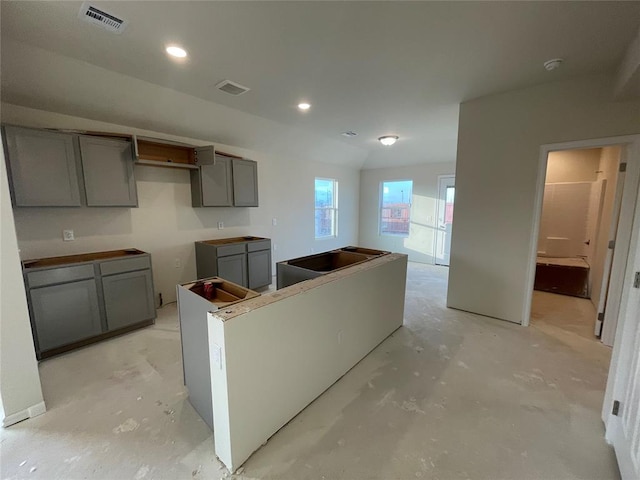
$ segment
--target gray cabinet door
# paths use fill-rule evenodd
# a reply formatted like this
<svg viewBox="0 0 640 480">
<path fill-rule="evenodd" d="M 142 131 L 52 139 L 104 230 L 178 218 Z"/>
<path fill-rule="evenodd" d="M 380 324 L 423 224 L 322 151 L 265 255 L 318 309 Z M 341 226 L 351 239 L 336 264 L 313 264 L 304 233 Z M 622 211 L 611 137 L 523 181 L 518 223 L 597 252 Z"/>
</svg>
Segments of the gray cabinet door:
<svg viewBox="0 0 640 480">
<path fill-rule="evenodd" d="M 133 155 L 131 142 L 124 140 L 86 136 L 79 137 L 85 189 L 88 206 L 137 206 L 137 194 L 133 168 Z"/>
<path fill-rule="evenodd" d="M 240 159 L 233 159 L 233 205 L 239 207 L 255 207 L 259 206 L 258 197 L 257 170 L 257 164 L 255 161 Z"/>
<path fill-rule="evenodd" d="M 247 287 L 247 254 L 238 254 L 229 256 L 218 258 L 217 262 L 218 266 L 218 276 L 224 279 L 242 286 Z"/>
<path fill-rule="evenodd" d="M 232 189 L 232 182 L 231 159 L 226 157 L 216 156 L 213 164 L 199 166 L 201 194 L 202 204 L 197 206 L 233 206 Z"/>
<path fill-rule="evenodd" d="M 270 249 L 248 253 L 248 288 L 252 289 L 270 285 L 272 281 L 271 254 Z"/>
<path fill-rule="evenodd" d="M 154 302 L 152 278 L 150 269 L 141 271 L 132 272 L 103 277 L 102 279 L 107 325 L 109 331 L 119 329 L 146 320 L 156 317 Z"/>
<path fill-rule="evenodd" d="M 80 206 L 81 202 L 79 170 L 74 139 L 74 135 L 19 127 L 4 126 L 11 183 L 12 200 L 16 207 L 63 206 Z"/>
<path fill-rule="evenodd" d="M 36 330 L 39 350 L 44 351 L 91 337 L 102 333 L 102 329 L 96 284 L 94 278 L 81 281 L 32 289 L 30 295 L 34 325 Z"/>
</svg>

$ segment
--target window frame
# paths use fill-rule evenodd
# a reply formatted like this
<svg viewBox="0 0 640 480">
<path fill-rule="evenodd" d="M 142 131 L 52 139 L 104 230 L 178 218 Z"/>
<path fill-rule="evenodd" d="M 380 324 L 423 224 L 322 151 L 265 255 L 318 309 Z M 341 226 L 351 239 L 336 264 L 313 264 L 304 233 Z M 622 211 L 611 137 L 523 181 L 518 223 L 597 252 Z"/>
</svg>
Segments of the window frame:
<svg viewBox="0 0 640 480">
<path fill-rule="evenodd" d="M 339 185 L 337 179 L 324 177 L 315 177 L 314 182 L 314 239 L 319 240 L 338 238 L 338 191 Z M 323 181 L 327 181 L 332 183 L 332 202 L 331 206 L 321 207 L 316 207 L 316 183 L 318 180 Z M 318 236 L 317 234 L 318 230 L 316 222 L 317 222 L 317 215 L 318 211 L 331 211 L 332 223 L 331 234 Z"/>
<path fill-rule="evenodd" d="M 379 189 L 378 216 L 378 235 L 383 236 L 399 238 L 408 238 L 411 232 L 410 230 L 411 218 L 413 187 L 414 179 L 395 179 L 391 180 L 384 180 L 380 181 Z M 408 229 L 407 233 L 394 233 L 386 231 L 383 231 L 383 216 L 384 190 L 385 184 L 394 183 L 400 183 L 402 182 L 411 182 L 411 194 L 409 195 L 408 210 L 408 215 L 407 219 L 408 225 Z M 393 216 L 393 209 L 389 207 L 385 207 L 390 209 L 390 213 L 388 218 L 398 218 Z"/>
</svg>

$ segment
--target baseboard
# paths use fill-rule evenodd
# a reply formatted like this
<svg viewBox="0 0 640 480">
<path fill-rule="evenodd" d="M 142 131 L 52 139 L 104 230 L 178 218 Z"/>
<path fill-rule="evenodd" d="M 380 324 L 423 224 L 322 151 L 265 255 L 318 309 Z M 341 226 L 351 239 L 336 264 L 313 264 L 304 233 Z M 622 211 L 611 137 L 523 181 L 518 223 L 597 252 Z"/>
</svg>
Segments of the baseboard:
<svg viewBox="0 0 640 480">
<path fill-rule="evenodd" d="M 42 414 L 46 412 L 46 407 L 44 401 L 27 408 L 16 413 L 15 413 L 5 417 L 2 423 L 2 427 L 8 427 L 29 418 L 35 417 Z"/>
</svg>

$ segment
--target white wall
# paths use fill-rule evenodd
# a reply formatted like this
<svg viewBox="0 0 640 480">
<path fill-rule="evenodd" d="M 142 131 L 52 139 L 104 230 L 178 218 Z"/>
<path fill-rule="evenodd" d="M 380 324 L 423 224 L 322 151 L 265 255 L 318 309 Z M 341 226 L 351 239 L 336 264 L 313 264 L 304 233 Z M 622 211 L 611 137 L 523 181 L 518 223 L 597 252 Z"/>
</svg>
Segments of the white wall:
<svg viewBox="0 0 640 480">
<path fill-rule="evenodd" d="M 455 162 L 446 162 L 404 167 L 362 170 L 360 174 L 360 220 L 359 241 L 362 246 L 407 254 L 410 261 L 434 264 L 436 247 L 435 243 L 437 223 L 438 175 L 455 174 Z M 406 238 L 379 234 L 379 224 L 380 186 L 382 181 L 413 180 L 413 197 L 412 201 L 410 235 Z"/>
<path fill-rule="evenodd" d="M 530 313 L 524 311 L 525 300 L 529 294 L 527 290 L 530 245 L 533 240 L 533 224 L 540 145 L 568 141 L 640 133 L 640 102 L 615 102 L 611 100 L 612 77 L 599 75 L 551 83 L 468 101 L 461 105 L 456 172 L 456 201 L 447 305 L 452 307 L 519 323 Z"/>
<path fill-rule="evenodd" d="M 598 232 L 595 242 L 595 257 L 592 263 L 590 272 L 592 280 L 591 296 L 591 300 L 595 308 L 598 308 L 601 292 L 603 280 L 604 268 L 608 250 L 608 243 L 610 239 L 610 229 L 612 221 L 618 176 L 618 169 L 621 150 L 620 147 L 606 147 L 602 149 L 599 166 L 599 180 L 606 180 L 605 199 L 604 197 L 602 215 Z"/>
<path fill-rule="evenodd" d="M 272 155 L 217 143 L 216 147 L 229 153 L 240 155 L 258 161 L 260 208 L 191 208 L 189 170 L 184 170 L 136 165 L 135 170 L 140 208 L 19 208 L 14 210 L 17 234 L 22 259 L 133 247 L 152 253 L 155 292 L 161 292 L 165 302 L 175 300 L 175 285 L 196 279 L 194 241 L 250 234 L 272 238 L 274 247 L 273 260 L 277 261 L 309 254 L 311 249 L 321 251 L 358 242 L 359 172 L 356 168 Z M 212 144 L 211 140 L 171 136 L 149 131 L 7 104 L 2 104 L 1 122 L 30 126 L 125 132 L 167 138 L 194 144 Z M 316 176 L 335 178 L 339 181 L 340 204 L 338 238 L 318 241 L 314 240 L 314 180 Z M 74 229 L 75 242 L 62 242 L 62 229 Z M 225 230 L 217 230 L 218 221 L 224 221 Z M 175 268 L 176 259 L 180 259 L 181 267 Z M 272 218 L 277 218 L 277 226 L 272 226 Z"/>
<path fill-rule="evenodd" d="M 0 150 L 2 161 L 0 167 L 0 262 L 1 266 L 0 279 L 0 414 L 4 427 L 32 416 L 43 413 L 45 409 L 32 336 L 25 291 L 18 254 L 13 214 L 10 201 L 4 154 L 4 150 Z"/>
<path fill-rule="evenodd" d="M 209 345 L 221 347 L 221 361 L 217 364 L 215 355 L 211 355 L 212 392 L 214 412 L 214 430 L 216 454 L 232 472 L 277 431 L 343 375 L 403 323 L 407 260 L 405 255 L 392 254 L 286 288 L 270 294 L 209 314 Z"/>
</svg>

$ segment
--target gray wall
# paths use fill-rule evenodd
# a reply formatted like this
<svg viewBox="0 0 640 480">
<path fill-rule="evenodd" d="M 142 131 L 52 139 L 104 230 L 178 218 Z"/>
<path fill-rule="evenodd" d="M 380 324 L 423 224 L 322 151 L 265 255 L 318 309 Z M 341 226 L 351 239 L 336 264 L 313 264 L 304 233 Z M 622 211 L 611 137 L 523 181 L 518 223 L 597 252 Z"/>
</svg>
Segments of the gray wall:
<svg viewBox="0 0 640 480">
<path fill-rule="evenodd" d="M 456 200 L 447 306 L 520 323 L 529 312 L 523 312 L 527 289 L 528 256 L 533 235 L 534 208 L 539 150 L 542 144 L 640 133 L 640 102 L 614 102 L 611 97 L 612 79 L 607 76 L 591 76 L 567 81 L 551 83 L 465 102 L 461 105 L 456 172 Z"/>
</svg>

